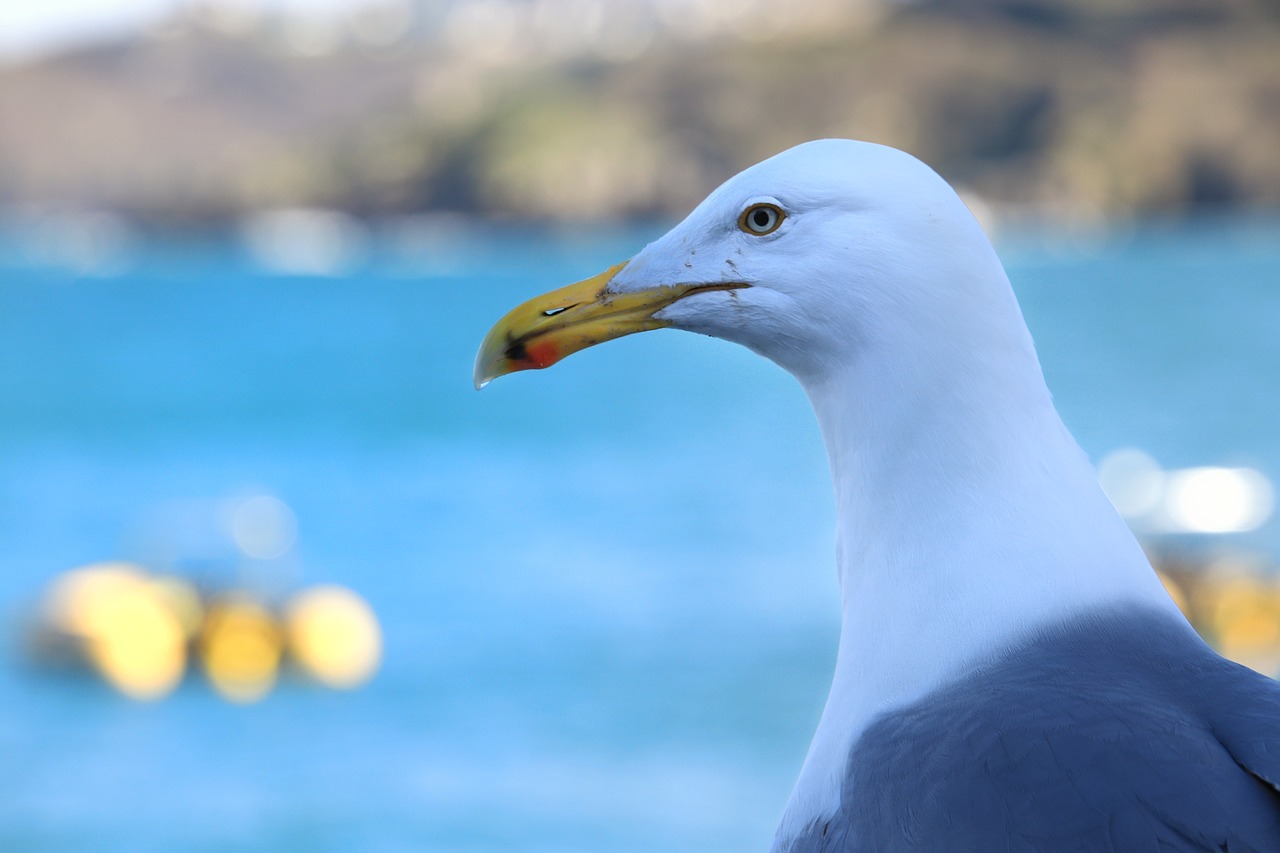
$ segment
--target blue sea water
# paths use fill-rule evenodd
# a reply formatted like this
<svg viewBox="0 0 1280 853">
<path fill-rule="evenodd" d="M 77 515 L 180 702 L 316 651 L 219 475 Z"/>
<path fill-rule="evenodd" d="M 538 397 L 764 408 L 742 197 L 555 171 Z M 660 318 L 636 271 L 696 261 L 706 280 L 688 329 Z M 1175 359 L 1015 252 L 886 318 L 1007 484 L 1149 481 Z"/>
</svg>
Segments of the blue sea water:
<svg viewBox="0 0 1280 853">
<path fill-rule="evenodd" d="M 573 236 L 478 230 L 438 257 L 403 257 L 385 247 L 340 277 L 269 274 L 233 242 L 141 243 L 110 275 L 87 275 L 36 259 L 13 239 L 0 249 L 0 664 L 0 851 L 736 851 L 766 848 L 824 700 L 837 632 L 832 509 L 820 439 L 801 390 L 779 369 L 725 342 L 665 331 L 616 341 L 543 372 L 504 377 L 480 395 L 471 389 L 471 360 L 487 327 L 518 300 L 598 271 L 634 252 L 655 229 Z M 1133 227 L 1102 234 L 1019 233 L 1001 244 L 1063 417 L 1092 457 L 1135 444 L 1168 466 L 1243 463 L 1280 478 L 1280 221 L 1227 221 Z M 163 702 L 137 704 L 90 680 L 46 675 L 22 663 L 17 634 L 46 582 L 63 569 L 112 557 L 178 561 L 186 570 L 278 588 L 328 580 L 353 587 L 373 604 L 385 632 L 385 665 L 369 686 L 344 694 L 286 682 L 260 704 L 222 703 L 196 676 Z M 298 545 L 286 559 L 268 562 L 211 557 L 190 518 L 232 496 L 267 492 L 289 503 L 298 518 Z M 1275 523 L 1228 544 L 1280 552 Z"/>
</svg>

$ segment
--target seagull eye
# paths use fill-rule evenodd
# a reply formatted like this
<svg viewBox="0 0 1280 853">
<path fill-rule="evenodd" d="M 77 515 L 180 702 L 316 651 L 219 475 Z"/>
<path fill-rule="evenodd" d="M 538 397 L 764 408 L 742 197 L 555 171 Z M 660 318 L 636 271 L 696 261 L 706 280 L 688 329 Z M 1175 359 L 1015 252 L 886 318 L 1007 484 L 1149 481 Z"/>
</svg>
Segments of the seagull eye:
<svg viewBox="0 0 1280 853">
<path fill-rule="evenodd" d="M 766 203 L 760 203 L 748 207 L 741 215 L 738 222 L 739 228 L 746 233 L 758 236 L 770 234 L 779 227 L 785 216 L 784 212 L 777 205 Z"/>
</svg>

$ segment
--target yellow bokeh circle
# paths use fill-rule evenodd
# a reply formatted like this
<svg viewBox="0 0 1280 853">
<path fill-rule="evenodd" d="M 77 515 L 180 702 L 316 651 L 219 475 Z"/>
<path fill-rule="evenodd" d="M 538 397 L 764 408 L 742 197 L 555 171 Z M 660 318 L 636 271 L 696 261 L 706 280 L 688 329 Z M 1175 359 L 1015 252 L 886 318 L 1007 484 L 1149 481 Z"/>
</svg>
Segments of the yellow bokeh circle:
<svg viewBox="0 0 1280 853">
<path fill-rule="evenodd" d="M 381 629 L 370 606 L 356 593 L 337 585 L 324 585 L 305 590 L 293 598 L 286 612 L 286 624 L 290 650 L 297 663 L 305 672 L 325 685 L 341 689 L 355 687 L 371 678 L 379 667 L 382 651 Z"/>
</svg>

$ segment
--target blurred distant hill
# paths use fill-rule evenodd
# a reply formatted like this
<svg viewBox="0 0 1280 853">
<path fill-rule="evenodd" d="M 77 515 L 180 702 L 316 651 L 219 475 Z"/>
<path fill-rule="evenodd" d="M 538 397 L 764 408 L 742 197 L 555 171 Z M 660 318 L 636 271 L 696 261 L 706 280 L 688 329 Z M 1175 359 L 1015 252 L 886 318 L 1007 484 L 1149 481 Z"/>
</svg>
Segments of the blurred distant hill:
<svg viewBox="0 0 1280 853">
<path fill-rule="evenodd" d="M 677 214 L 734 171 L 796 142 L 823 136 L 851 136 L 910 149 L 963 188 L 992 202 L 1067 215 L 1188 211 L 1223 206 L 1280 207 L 1280 2 L 1273 0 L 983 0 L 908 3 L 865 0 L 458 0 L 453 3 L 398 0 L 342 18 L 260 17 L 235 6 L 204 5 L 135 38 L 0 68 L 0 207 L 112 209 L 147 221 L 209 223 L 266 207 L 329 206 L 368 216 L 437 210 L 506 217 L 576 220 Z"/>
</svg>

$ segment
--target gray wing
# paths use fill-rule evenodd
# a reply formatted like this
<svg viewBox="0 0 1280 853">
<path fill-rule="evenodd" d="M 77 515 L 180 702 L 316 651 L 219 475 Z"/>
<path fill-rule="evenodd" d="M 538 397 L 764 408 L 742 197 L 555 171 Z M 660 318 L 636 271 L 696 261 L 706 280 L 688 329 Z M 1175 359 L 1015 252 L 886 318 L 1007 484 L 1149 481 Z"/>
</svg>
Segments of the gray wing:
<svg viewBox="0 0 1280 853">
<path fill-rule="evenodd" d="M 1205 714 L 1209 719 L 1213 733 L 1240 766 L 1280 794 L 1280 682 L 1262 676 L 1251 670 L 1226 661 L 1221 661 L 1223 669 L 1228 670 L 1215 680 L 1220 692 L 1206 696 Z"/>
<path fill-rule="evenodd" d="M 1042 637 L 985 670 L 877 721 L 859 740 L 851 753 L 840 813 L 812 827 L 789 848 L 794 853 L 861 851 L 983 851 L 1165 853 L 1172 851 L 1280 851 L 1280 689 L 1274 681 L 1219 658 L 1188 631 L 1160 614 L 1099 614 Z"/>
</svg>

